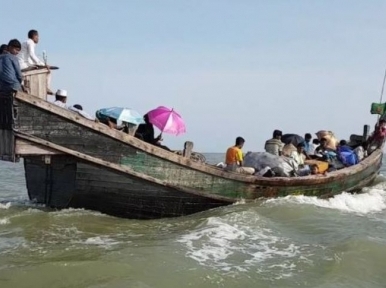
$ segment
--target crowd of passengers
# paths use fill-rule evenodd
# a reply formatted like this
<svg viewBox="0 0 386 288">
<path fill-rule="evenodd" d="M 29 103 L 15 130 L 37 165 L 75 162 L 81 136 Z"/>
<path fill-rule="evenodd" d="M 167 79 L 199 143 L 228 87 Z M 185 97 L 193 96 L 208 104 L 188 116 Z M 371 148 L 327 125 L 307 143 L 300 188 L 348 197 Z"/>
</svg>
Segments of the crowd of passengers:
<svg viewBox="0 0 386 288">
<path fill-rule="evenodd" d="M 260 170 L 256 169 L 251 161 L 244 161 L 252 151 L 243 156 L 242 149 L 244 145 L 245 141 L 242 137 L 237 137 L 235 145 L 227 149 L 225 163 L 219 163 L 217 166 L 221 167 L 228 171 L 245 174 L 262 176 L 266 177 L 281 176 L 284 175 L 276 175 L 274 167 L 269 167 L 266 163 L 289 163 L 286 167 L 291 167 L 291 172 L 285 176 L 292 176 L 325 175 L 329 172 L 334 171 L 357 164 L 375 149 L 383 145 L 386 135 L 386 121 L 382 119 L 376 124 L 375 129 L 366 142 L 360 145 L 348 143 L 345 139 L 338 142 L 330 131 L 321 131 L 316 133 L 318 137 L 313 139 L 310 133 L 305 133 L 304 140 L 294 146 L 289 140 L 286 144 L 282 140 L 283 133 L 279 130 L 275 130 L 271 139 L 265 141 L 265 152 L 255 153 L 254 158 L 257 162 L 261 159 L 263 165 L 259 165 Z M 285 160 L 281 162 L 275 160 Z"/>
</svg>

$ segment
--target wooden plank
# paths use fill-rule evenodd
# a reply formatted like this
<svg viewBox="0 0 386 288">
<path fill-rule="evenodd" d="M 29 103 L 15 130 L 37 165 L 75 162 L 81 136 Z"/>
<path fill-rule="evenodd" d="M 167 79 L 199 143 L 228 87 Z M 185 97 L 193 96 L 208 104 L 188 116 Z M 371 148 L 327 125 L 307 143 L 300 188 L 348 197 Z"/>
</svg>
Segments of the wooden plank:
<svg viewBox="0 0 386 288">
<path fill-rule="evenodd" d="M 22 156 L 31 155 L 51 155 L 64 154 L 55 150 L 47 148 L 41 145 L 36 144 L 22 139 L 16 139 L 15 152 L 15 154 Z"/>
<path fill-rule="evenodd" d="M 165 181 L 160 180 L 142 173 L 136 172 L 126 166 L 121 165 L 102 160 L 67 148 L 61 146 L 48 141 L 37 138 L 23 133 L 17 132 L 16 135 L 18 137 L 29 141 L 64 153 L 93 164 L 108 169 L 116 171 L 150 182 L 167 187 L 173 188 L 177 190 L 183 191 L 186 193 L 191 193 L 197 195 L 204 196 L 208 198 L 217 199 L 223 201 L 233 202 L 236 200 L 231 198 L 211 194 L 205 193 L 191 189 L 176 187 L 169 184 Z"/>
<path fill-rule="evenodd" d="M 129 145 L 167 161 L 182 165 L 201 172 L 217 176 L 242 182 L 250 182 L 252 183 L 256 181 L 256 177 L 248 175 L 244 175 L 232 172 L 223 171 L 212 166 L 195 162 L 169 151 L 147 143 L 128 134 L 110 128 L 106 125 L 86 119 L 78 114 L 38 98 L 19 91 L 16 95 L 17 99 L 22 101 L 28 103 L 66 119 L 93 130 Z"/>
<path fill-rule="evenodd" d="M 190 158 L 192 153 L 193 147 L 193 142 L 187 141 L 184 143 L 183 156 L 183 157 L 191 159 Z"/>
</svg>

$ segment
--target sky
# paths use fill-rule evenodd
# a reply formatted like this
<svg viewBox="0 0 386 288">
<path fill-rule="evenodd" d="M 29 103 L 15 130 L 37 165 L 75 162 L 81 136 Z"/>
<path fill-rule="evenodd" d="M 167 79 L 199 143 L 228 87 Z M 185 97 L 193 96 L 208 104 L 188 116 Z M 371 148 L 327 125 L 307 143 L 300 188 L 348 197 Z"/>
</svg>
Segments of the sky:
<svg viewBox="0 0 386 288">
<path fill-rule="evenodd" d="M 379 101 L 386 64 L 386 1 L 367 1 L 345 0 L 336 1 L 280 0 L 261 1 L 257 0 L 189 0 L 125 0 L 103 1 L 99 0 L 33 1 L 14 0 L 1 8 L 0 42 L 6 43 L 13 37 L 25 42 L 29 29 L 39 30 L 40 41 L 37 47 L 38 55 L 46 51 L 49 64 L 59 66 L 59 70 L 53 71 L 52 90 L 65 89 L 69 93 L 68 104 L 82 104 L 87 112 L 94 113 L 97 109 L 114 106 L 130 107 L 143 114 L 161 105 L 173 108 L 181 114 L 186 123 L 187 133 L 177 136 L 164 134 L 164 144 L 173 149 L 181 149 L 185 140 L 194 141 L 194 151 L 209 152 L 223 152 L 233 144 L 238 135 L 246 139 L 244 151 L 262 151 L 266 140 L 271 138 L 273 129 L 281 129 L 283 133 L 314 134 L 320 130 L 332 130 L 339 139 L 347 139 L 350 134 L 362 134 L 364 124 L 374 125 L 377 117 L 370 114 L 370 103 Z"/>
</svg>

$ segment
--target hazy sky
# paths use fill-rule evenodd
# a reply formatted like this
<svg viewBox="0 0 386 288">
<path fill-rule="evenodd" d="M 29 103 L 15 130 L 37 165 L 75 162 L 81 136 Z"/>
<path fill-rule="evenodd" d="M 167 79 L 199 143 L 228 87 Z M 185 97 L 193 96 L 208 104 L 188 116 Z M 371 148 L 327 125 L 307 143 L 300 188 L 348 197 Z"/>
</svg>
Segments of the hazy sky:
<svg viewBox="0 0 386 288">
<path fill-rule="evenodd" d="M 28 30 L 37 29 L 40 33 L 41 40 L 37 48 L 40 55 L 46 49 L 49 62 L 61 68 L 53 74 L 52 90 L 67 89 L 69 94 L 68 104 L 80 103 L 90 114 L 99 108 L 114 106 L 127 106 L 143 113 L 160 105 L 172 107 L 180 113 L 186 121 L 187 133 L 177 137 L 164 134 L 164 144 L 176 149 L 181 148 L 185 140 L 193 140 L 196 151 L 221 152 L 234 143 L 235 136 L 243 136 L 246 140 L 245 151 L 260 151 L 274 129 L 280 129 L 285 133 L 314 133 L 322 129 L 333 130 L 339 138 L 346 138 L 352 133 L 361 134 L 364 123 L 373 125 L 376 118 L 369 113 L 371 103 L 379 100 L 384 71 L 386 67 L 386 1 L 344 1 L 272 0 L 268 1 L 202 0 L 161 0 L 125 0 L 103 1 L 98 0 L 28 1 L 14 0 L 1 8 L 0 42 L 6 43 L 13 37 L 25 42 Z"/>
</svg>

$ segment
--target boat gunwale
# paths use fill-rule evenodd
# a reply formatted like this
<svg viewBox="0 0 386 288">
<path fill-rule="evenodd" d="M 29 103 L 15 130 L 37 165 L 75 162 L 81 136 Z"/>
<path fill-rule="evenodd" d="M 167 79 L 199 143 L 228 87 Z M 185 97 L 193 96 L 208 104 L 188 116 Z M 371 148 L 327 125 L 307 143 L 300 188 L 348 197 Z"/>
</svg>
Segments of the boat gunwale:
<svg viewBox="0 0 386 288">
<path fill-rule="evenodd" d="M 329 183 L 342 178 L 362 172 L 369 166 L 382 162 L 382 150 L 378 149 L 358 164 L 336 171 L 330 172 L 325 176 L 315 176 L 315 175 L 299 177 L 278 177 L 268 178 L 260 176 L 248 175 L 225 171 L 213 165 L 197 163 L 192 160 L 147 143 L 128 134 L 123 133 L 117 130 L 112 129 L 104 124 L 87 119 L 74 112 L 56 105 L 38 97 L 19 91 L 13 96 L 18 100 L 34 106 L 39 109 L 43 110 L 101 134 L 112 138 L 165 161 L 168 161 L 184 167 L 214 176 L 245 183 L 266 186 L 281 186 L 285 185 L 296 186 L 304 186 L 308 185 Z"/>
</svg>

